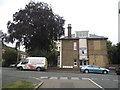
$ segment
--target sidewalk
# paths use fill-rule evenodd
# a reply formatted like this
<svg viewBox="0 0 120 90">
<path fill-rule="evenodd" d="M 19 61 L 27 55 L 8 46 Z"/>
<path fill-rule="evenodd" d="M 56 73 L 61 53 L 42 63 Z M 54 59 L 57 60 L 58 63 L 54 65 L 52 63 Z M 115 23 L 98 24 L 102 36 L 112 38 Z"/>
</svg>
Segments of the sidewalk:
<svg viewBox="0 0 120 90">
<path fill-rule="evenodd" d="M 88 80 L 44 80 L 44 84 L 37 90 L 41 90 L 41 88 L 99 88 L 97 86 L 92 83 Z M 52 83 L 51 84 L 51 82 L 52 82 Z"/>
</svg>

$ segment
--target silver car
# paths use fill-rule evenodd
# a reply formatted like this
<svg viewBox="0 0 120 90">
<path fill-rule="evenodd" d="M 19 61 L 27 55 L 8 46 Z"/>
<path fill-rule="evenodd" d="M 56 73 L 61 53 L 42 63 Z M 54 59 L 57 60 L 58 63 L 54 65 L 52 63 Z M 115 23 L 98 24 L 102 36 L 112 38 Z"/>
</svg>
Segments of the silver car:
<svg viewBox="0 0 120 90">
<path fill-rule="evenodd" d="M 107 74 L 111 71 L 110 70 L 106 68 L 102 68 L 98 66 L 94 65 L 85 65 L 87 66 L 82 66 L 80 69 L 81 72 L 86 73 L 92 72 L 96 73 L 100 73 Z"/>
</svg>

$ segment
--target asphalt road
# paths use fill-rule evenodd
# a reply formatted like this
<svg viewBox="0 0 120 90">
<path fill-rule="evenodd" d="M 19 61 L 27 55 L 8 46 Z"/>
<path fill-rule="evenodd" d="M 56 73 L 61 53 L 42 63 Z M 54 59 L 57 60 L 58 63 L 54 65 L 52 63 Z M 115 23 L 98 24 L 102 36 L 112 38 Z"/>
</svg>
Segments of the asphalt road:
<svg viewBox="0 0 120 90">
<path fill-rule="evenodd" d="M 91 88 L 89 87 L 94 88 L 101 88 L 105 89 L 108 88 L 115 89 L 113 88 L 118 88 L 119 84 L 118 86 L 119 78 L 118 80 L 118 75 L 114 74 L 116 73 L 105 74 L 107 75 L 101 74 L 92 74 L 94 73 L 85 74 L 78 71 L 54 71 L 50 70 L 46 71 L 39 71 L 41 72 L 35 71 L 21 71 L 17 70 L 14 68 L 2 68 L 2 85 L 3 87 L 13 82 L 20 80 L 29 80 L 35 82 L 40 80 L 44 81 L 43 85 L 40 87 L 45 88 L 74 88 Z M 51 85 L 49 84 L 47 84 L 51 82 L 52 81 Z M 55 86 L 53 87 L 52 87 L 52 83 Z"/>
</svg>

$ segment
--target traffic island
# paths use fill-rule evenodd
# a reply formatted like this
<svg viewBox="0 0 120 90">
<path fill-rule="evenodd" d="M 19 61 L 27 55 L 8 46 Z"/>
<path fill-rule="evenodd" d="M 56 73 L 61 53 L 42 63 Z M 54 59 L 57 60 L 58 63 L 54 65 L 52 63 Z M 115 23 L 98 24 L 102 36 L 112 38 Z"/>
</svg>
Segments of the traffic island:
<svg viewBox="0 0 120 90">
<path fill-rule="evenodd" d="M 32 90 L 36 90 L 43 84 L 42 80 L 40 83 L 34 83 L 29 81 L 23 80 L 19 81 L 17 81 L 10 84 L 2 88 L 2 90 L 9 90 L 13 89 L 17 90 L 21 89 L 19 90 L 27 90 L 25 89 Z"/>
</svg>

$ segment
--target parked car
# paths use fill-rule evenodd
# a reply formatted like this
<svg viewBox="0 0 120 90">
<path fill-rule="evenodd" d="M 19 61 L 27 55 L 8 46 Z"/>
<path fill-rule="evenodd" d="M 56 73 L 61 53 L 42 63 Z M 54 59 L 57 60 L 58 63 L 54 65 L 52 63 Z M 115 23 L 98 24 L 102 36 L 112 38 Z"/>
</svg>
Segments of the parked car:
<svg viewBox="0 0 120 90">
<path fill-rule="evenodd" d="M 115 70 L 115 71 L 117 75 L 120 75 L 120 66 L 117 66 Z"/>
<path fill-rule="evenodd" d="M 16 67 L 16 64 L 10 64 L 9 67 L 14 68 L 12 67 Z"/>
<path fill-rule="evenodd" d="M 82 66 L 80 69 L 81 72 L 86 73 L 92 72 L 96 73 L 100 73 L 107 74 L 111 71 L 110 70 L 106 68 L 102 68 L 98 66 L 94 65 L 84 65 L 86 66 Z"/>
</svg>

